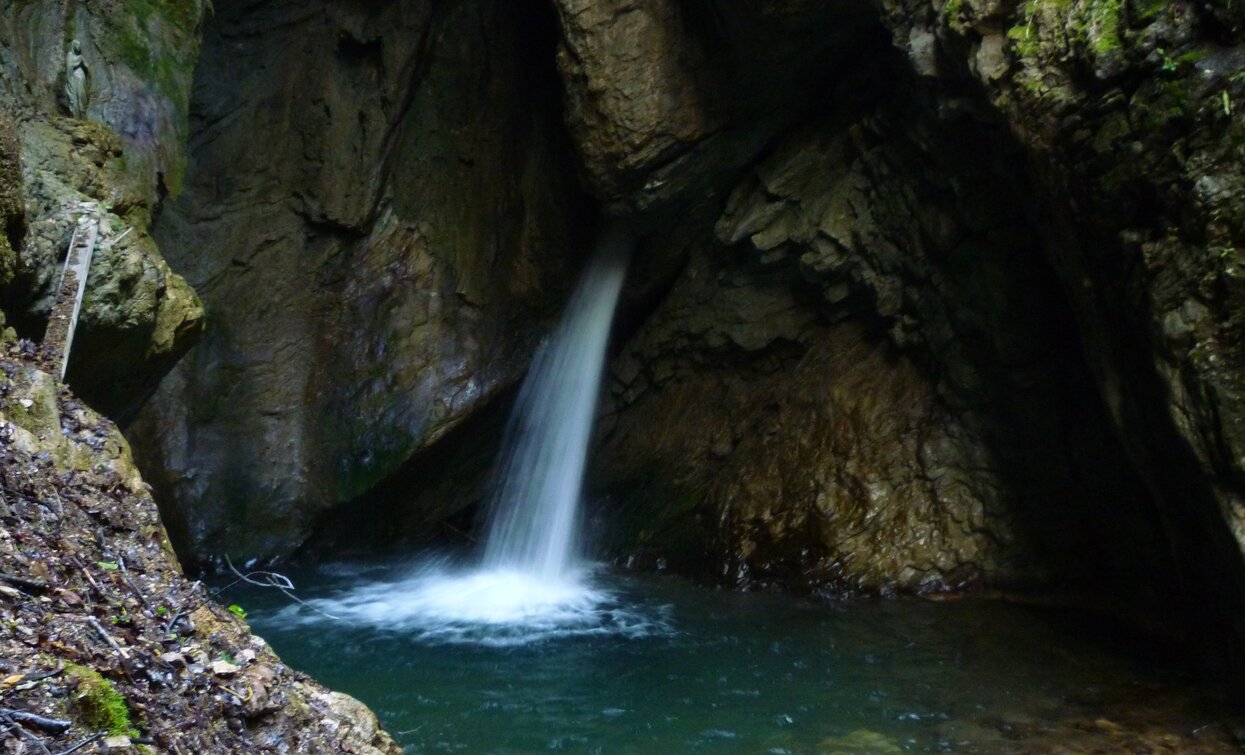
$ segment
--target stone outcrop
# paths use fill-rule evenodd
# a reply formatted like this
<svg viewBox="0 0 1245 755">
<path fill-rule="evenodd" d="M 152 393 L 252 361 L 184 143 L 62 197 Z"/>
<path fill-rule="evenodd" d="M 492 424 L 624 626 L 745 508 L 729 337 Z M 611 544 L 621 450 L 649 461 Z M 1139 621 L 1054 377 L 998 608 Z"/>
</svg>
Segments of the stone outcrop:
<svg viewBox="0 0 1245 755">
<path fill-rule="evenodd" d="M 0 227 L 4 229 L 0 233 L 0 284 L 5 285 L 11 282 L 17 265 L 17 250 L 21 248 L 26 234 L 25 203 L 21 169 L 20 143 L 12 119 L 7 115 L 0 115 Z"/>
<path fill-rule="evenodd" d="M 185 189 L 163 212 L 155 234 L 163 250 L 203 296 L 214 318 L 203 344 L 181 364 L 130 430 L 151 480 L 166 501 L 171 533 L 189 556 L 286 554 L 301 542 L 327 507 L 354 500 L 519 378 L 540 334 L 569 290 L 584 249 L 578 230 L 592 220 L 580 201 L 559 121 L 552 15 L 530 4 L 488 2 L 332 4 L 288 0 L 262 4 L 219 2 L 207 28 L 195 91 L 190 162 Z"/>
<path fill-rule="evenodd" d="M 615 212 L 655 211 L 711 189 L 752 160 L 776 134 L 813 106 L 805 96 L 809 83 L 835 77 L 877 31 L 866 2 L 816 3 L 794 0 L 741 3 L 715 2 L 683 3 L 672 0 L 555 0 L 561 31 L 557 57 L 566 93 L 566 120 L 581 157 L 588 185 Z"/>
<path fill-rule="evenodd" d="M 25 2 L 0 4 L 0 105 L 14 117 L 22 154 L 24 221 L 19 257 L 3 293 L 5 311 L 24 336 L 38 337 L 48 315 L 76 217 L 87 212 L 102 219 L 101 242 L 91 274 L 68 378 L 94 405 L 116 417 L 130 416 L 202 330 L 204 311 L 194 292 L 164 261 L 148 232 L 163 197 L 179 188 L 183 170 L 189 88 L 198 45 L 198 23 L 202 9 L 197 2 L 150 1 L 138 3 L 77 3 Z M 84 119 L 65 117 L 64 86 L 65 50 L 74 38 L 80 40 L 91 77 Z"/>
<path fill-rule="evenodd" d="M 602 486 L 627 509 L 639 552 L 668 559 L 701 527 L 699 561 L 708 556 L 718 574 L 736 582 L 775 581 L 797 586 L 875 591 L 944 589 L 973 585 L 1116 579 L 1154 559 L 1131 548 L 1158 535 L 1158 523 L 1139 516 L 1131 543 L 1100 555 L 1101 569 L 1084 567 L 1087 549 L 1109 545 L 1120 502 L 1140 490 L 1108 432 L 1077 350 L 1071 312 L 1043 258 L 1022 196 L 1031 188 L 1010 168 L 1015 158 L 1000 127 L 981 121 L 966 100 L 938 115 L 925 111 L 910 81 L 896 103 L 868 103 L 801 127 L 783 138 L 723 202 L 681 235 L 713 240 L 692 245 L 692 263 L 614 363 L 615 406 L 602 447 Z M 882 64 L 874 75 L 903 80 L 903 73 Z M 663 509 L 653 498 L 681 502 Z"/>
</svg>

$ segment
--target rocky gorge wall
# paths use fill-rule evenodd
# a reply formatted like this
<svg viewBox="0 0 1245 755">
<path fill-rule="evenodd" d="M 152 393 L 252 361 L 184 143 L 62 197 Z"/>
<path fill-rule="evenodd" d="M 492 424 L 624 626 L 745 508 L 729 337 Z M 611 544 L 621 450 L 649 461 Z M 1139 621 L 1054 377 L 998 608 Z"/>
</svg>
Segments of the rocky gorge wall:
<svg viewBox="0 0 1245 755">
<path fill-rule="evenodd" d="M 1095 0 L 827 3 L 808 0 L 556 0 L 548 5 L 492 2 L 262 3 L 221 0 L 204 20 L 75 5 L 77 16 L 10 8 L 0 51 L 27 161 L 23 218 L 6 226 L 31 251 L 15 262 L 8 311 L 21 328 L 36 321 L 69 216 L 48 198 L 108 202 L 113 237 L 134 226 L 94 277 L 82 347 L 125 355 L 126 380 L 106 370 L 70 378 L 123 418 L 203 326 L 197 296 L 157 258 L 154 244 L 203 299 L 209 327 L 127 429 L 184 558 L 288 555 L 318 530 L 430 535 L 446 521 L 468 530 L 509 392 L 572 285 L 599 212 L 627 222 L 642 240 L 623 307 L 591 483 L 597 526 L 610 556 L 735 584 L 883 594 L 999 586 L 1076 592 L 1238 667 L 1245 626 L 1240 430 L 1240 328 L 1242 11 L 1229 4 Z M 90 64 L 112 71 L 101 92 L 149 92 L 156 107 L 103 95 L 88 124 L 56 115 L 65 18 L 93 31 Z M 125 30 L 139 28 L 180 50 L 165 71 L 123 57 Z M 126 124 L 116 103 L 153 115 L 150 137 Z M 185 65 L 204 35 L 192 89 Z"/>
</svg>

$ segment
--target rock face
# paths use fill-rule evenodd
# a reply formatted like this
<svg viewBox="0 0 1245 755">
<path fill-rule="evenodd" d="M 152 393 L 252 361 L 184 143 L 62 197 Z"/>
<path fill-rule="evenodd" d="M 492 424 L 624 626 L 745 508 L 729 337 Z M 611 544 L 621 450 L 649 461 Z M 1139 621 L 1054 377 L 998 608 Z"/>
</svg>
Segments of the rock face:
<svg viewBox="0 0 1245 755">
<path fill-rule="evenodd" d="M 1245 10 L 1225 2 L 1124 3 L 1099 1 L 1004 3 L 967 1 L 938 8 L 919 3 L 883 2 L 896 42 L 936 39 L 937 75 L 974 81 L 1030 159 L 1047 217 L 1044 250 L 1072 304 L 1090 368 L 1113 427 L 1146 489 L 1144 502 L 1161 522 L 1173 594 L 1188 595 L 1186 623 L 1213 630 L 1190 633 L 1216 656 L 1239 666 L 1245 659 L 1245 585 L 1242 468 L 1244 457 L 1242 314 L 1245 310 L 1241 249 L 1245 227 L 1241 144 L 1245 143 L 1245 120 L 1235 103 L 1245 97 Z"/>
<path fill-rule="evenodd" d="M 631 515 L 635 549 L 673 558 L 689 541 L 714 558 L 722 575 L 892 590 L 1041 577 L 1097 588 L 1137 615 L 1207 647 L 1209 656 L 1237 663 L 1245 646 L 1239 436 L 1240 375 L 1240 158 L 1241 15 L 1226 4 L 1075 2 L 965 2 L 942 4 L 884 2 L 882 20 L 907 61 L 897 69 L 880 63 L 882 49 L 836 89 L 812 84 L 803 93 L 827 106 L 773 139 L 742 181 L 719 179 L 708 199 L 683 195 L 707 217 L 657 232 L 650 246 L 657 255 L 691 254 L 692 263 L 616 364 L 615 414 L 604 438 L 602 487 Z M 570 113 L 576 137 L 603 200 L 625 188 L 633 208 L 661 170 L 643 138 L 618 139 L 639 112 L 684 113 L 712 94 L 674 86 L 656 89 L 655 102 Z M 584 69 L 565 65 L 568 91 L 640 91 Z M 568 50 L 594 35 L 564 22 Z M 772 293 L 785 271 L 793 294 Z"/>
<path fill-rule="evenodd" d="M 74 4 L 28 2 L 0 4 L 0 105 L 15 116 L 22 157 L 24 222 L 10 231 L 22 230 L 18 261 L 3 291 L 5 310 L 24 335 L 37 337 L 45 323 L 76 217 L 86 212 L 101 219 L 101 232 L 68 378 L 94 405 L 118 418 L 130 415 L 201 332 L 204 311 L 193 291 L 164 261 L 147 231 L 163 197 L 179 188 L 183 168 L 189 86 L 198 46 L 199 3 L 154 0 L 140 3 L 111 2 Z M 83 120 L 64 117 L 64 55 L 72 39 L 80 39 L 89 73 L 87 106 Z"/>
<path fill-rule="evenodd" d="M 676 0 L 554 0 L 562 33 L 557 55 L 566 93 L 566 120 L 582 158 L 587 180 L 595 194 L 618 212 L 651 211 L 709 189 L 750 161 L 777 132 L 811 106 L 804 96 L 808 82 L 831 77 L 851 60 L 875 29 L 865 2 L 820 3 L 792 0 L 740 3 L 681 3 Z"/>
<path fill-rule="evenodd" d="M 1123 547 L 1109 547 L 1120 501 L 1140 492 L 1105 424 L 1078 353 L 1071 312 L 1044 260 L 1024 204 L 1025 180 L 1009 172 L 1016 159 L 1001 129 L 980 120 L 966 101 L 939 114 L 909 83 L 890 103 L 843 104 L 835 117 L 804 125 L 785 136 L 706 218 L 689 220 L 693 258 L 672 291 L 625 347 L 614 369 L 615 406 L 602 451 L 602 486 L 622 502 L 641 553 L 675 559 L 689 540 L 713 545 L 694 554 L 730 580 L 884 592 L 1086 578 L 1086 551 L 1100 549 L 1091 580 L 1121 579 L 1155 560 L 1131 549 L 1161 536 L 1157 522 L 1142 516 L 1129 525 L 1135 539 Z M 882 65 L 873 75 L 903 82 L 903 72 Z"/>
<path fill-rule="evenodd" d="M 583 248 L 575 230 L 591 220 L 578 198 L 567 148 L 560 143 L 552 16 L 539 8 L 492 2 L 328 4 L 289 0 L 273 3 L 218 2 L 206 33 L 195 91 L 190 165 L 185 190 L 162 214 L 156 233 L 163 249 L 203 295 L 214 321 L 202 345 L 180 366 L 130 430 L 154 484 L 167 502 L 172 534 L 186 554 L 252 556 L 284 554 L 302 541 L 325 508 L 365 493 L 520 375 L 539 335 L 572 283 Z"/>
</svg>

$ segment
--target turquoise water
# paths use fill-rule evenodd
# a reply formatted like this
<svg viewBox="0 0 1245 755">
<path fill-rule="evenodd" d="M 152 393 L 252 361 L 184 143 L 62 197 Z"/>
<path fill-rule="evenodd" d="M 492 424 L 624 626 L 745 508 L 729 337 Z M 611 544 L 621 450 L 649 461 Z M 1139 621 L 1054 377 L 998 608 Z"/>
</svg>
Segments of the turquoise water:
<svg viewBox="0 0 1245 755">
<path fill-rule="evenodd" d="M 1115 643 L 1086 635 L 1083 619 L 992 601 L 879 601 L 828 603 L 767 594 L 741 594 L 704 589 L 675 578 L 595 572 L 587 579 L 601 595 L 594 620 L 487 644 L 488 630 L 428 631 L 426 622 L 394 610 L 413 573 L 409 565 L 337 565 L 291 575 L 301 598 L 335 615 L 334 619 L 292 603 L 275 590 L 230 588 L 222 598 L 245 606 L 252 625 L 289 664 L 368 703 L 409 753 L 601 752 L 605 753 L 1028 752 L 1084 749 L 1163 736 L 1215 751 L 1231 742 L 1229 729 L 1213 702 L 1191 691 L 1180 676 L 1159 673 L 1147 659 L 1115 653 Z"/>
</svg>

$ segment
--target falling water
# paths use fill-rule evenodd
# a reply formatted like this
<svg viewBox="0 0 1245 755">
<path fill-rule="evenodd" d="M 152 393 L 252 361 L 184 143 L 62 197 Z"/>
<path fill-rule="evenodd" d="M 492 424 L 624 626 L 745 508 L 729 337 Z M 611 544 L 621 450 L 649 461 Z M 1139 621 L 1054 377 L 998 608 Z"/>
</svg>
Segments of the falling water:
<svg viewBox="0 0 1245 755">
<path fill-rule="evenodd" d="M 339 596 L 310 602 L 322 614 L 413 633 L 417 638 L 435 642 L 515 645 L 554 637 L 607 634 L 637 636 L 666 631 L 664 620 L 621 605 L 613 594 L 594 585 L 591 570 L 581 563 L 579 508 L 583 476 L 611 322 L 626 271 L 630 244 L 615 234 L 600 243 L 557 329 L 536 355 L 505 436 L 482 563 L 465 570 L 443 561 L 423 562 L 394 579 L 361 583 Z"/>
<path fill-rule="evenodd" d="M 612 240 L 602 244 L 581 281 L 556 332 L 538 353 L 520 394 L 503 449 L 500 483 L 495 493 L 485 555 L 485 568 L 509 569 L 551 580 L 567 577 L 578 555 L 579 502 L 589 441 L 613 313 L 626 271 L 627 251 L 624 241 Z"/>
</svg>

